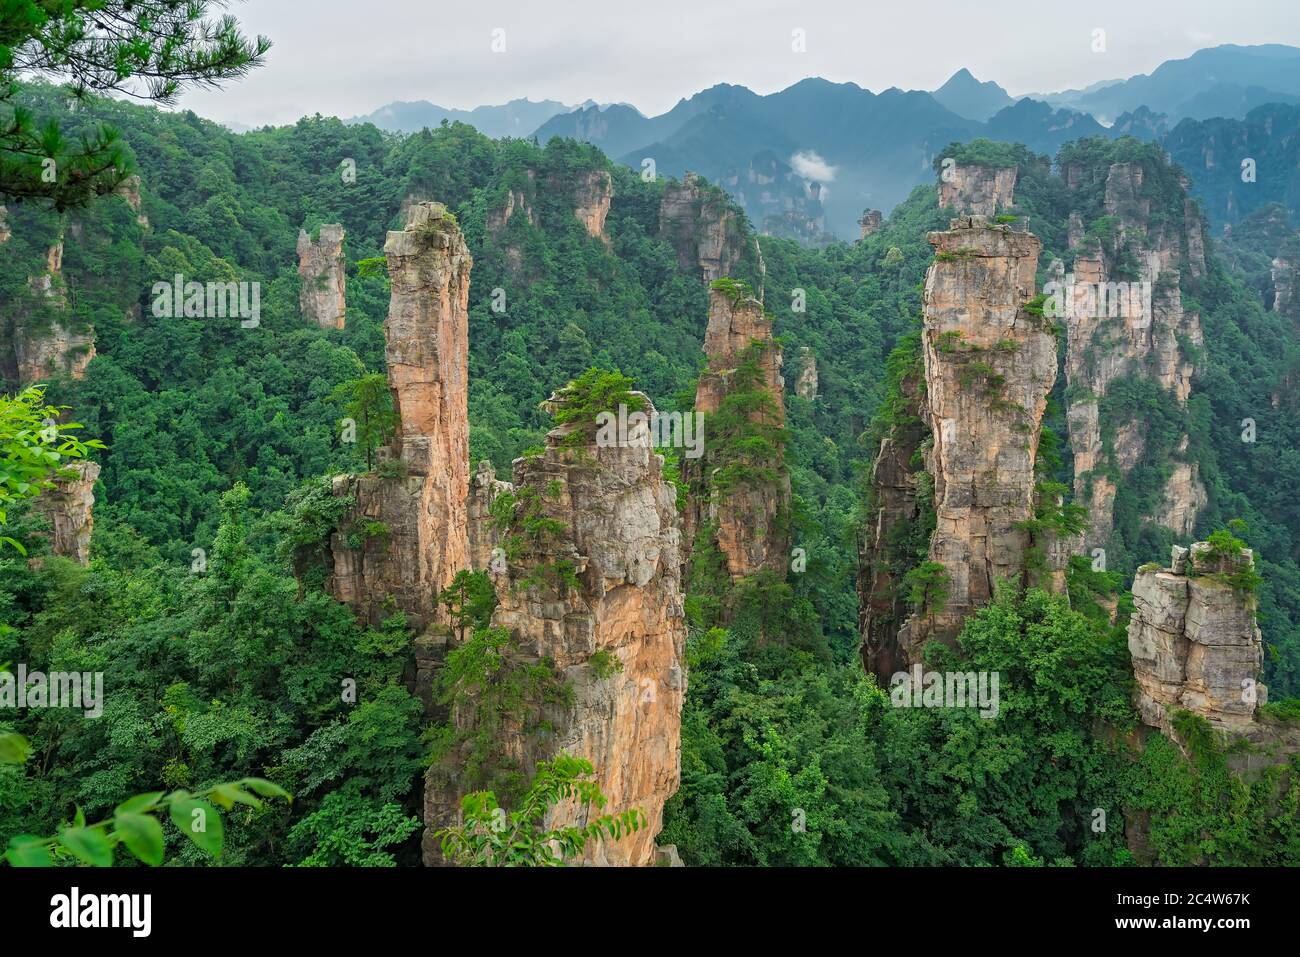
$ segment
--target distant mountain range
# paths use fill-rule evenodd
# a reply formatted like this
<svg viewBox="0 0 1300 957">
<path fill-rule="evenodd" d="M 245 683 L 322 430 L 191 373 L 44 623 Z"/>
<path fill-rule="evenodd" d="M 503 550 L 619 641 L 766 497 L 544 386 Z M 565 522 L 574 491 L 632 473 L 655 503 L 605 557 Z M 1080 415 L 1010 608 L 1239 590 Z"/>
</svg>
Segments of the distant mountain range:
<svg viewBox="0 0 1300 957">
<path fill-rule="evenodd" d="M 1184 59 L 1167 61 L 1151 73 L 1093 85 L 1088 88 L 1033 96 L 1059 107 L 1090 113 L 1107 125 L 1121 114 L 1145 106 L 1155 112 L 1165 114 L 1172 124 L 1184 118 L 1203 119 L 1212 117 L 1243 118 L 1248 111 L 1265 103 L 1300 103 L 1300 48 L 1272 44 L 1252 46 L 1226 45 L 1204 49 Z"/>
<path fill-rule="evenodd" d="M 814 242 L 823 233 L 852 238 L 864 208 L 891 209 L 919 183 L 933 179 L 932 158 L 949 142 L 982 137 L 1020 142 L 1039 152 L 1053 152 L 1066 141 L 1107 131 L 1090 116 L 1030 100 L 1013 101 L 984 121 L 960 115 L 929 92 L 892 89 L 876 94 L 855 85 L 812 78 L 763 97 L 741 86 L 719 85 L 683 100 L 662 116 L 646 118 L 631 107 L 589 108 L 552 116 L 534 134 L 543 142 L 555 135 L 591 141 L 613 158 L 637 168 L 652 159 L 658 174 L 680 177 L 689 169 L 725 187 L 763 231 Z M 996 91 L 955 78 L 946 86 L 965 111 L 979 114 L 993 108 Z"/>
<path fill-rule="evenodd" d="M 1021 143 L 1040 153 L 1053 153 L 1064 143 L 1090 134 L 1165 139 L 1177 124 L 1218 118 L 1214 142 L 1222 144 L 1237 124 L 1244 142 L 1247 114 L 1265 104 L 1300 105 L 1300 48 L 1278 45 L 1244 46 L 1224 45 L 1160 64 L 1152 73 L 1098 83 L 1084 89 L 1014 97 L 993 81 L 981 81 L 963 68 L 935 91 L 886 90 L 877 94 L 853 84 L 809 78 L 774 94 L 760 95 L 743 86 L 720 84 L 681 100 L 668 112 L 650 118 L 628 104 L 569 106 L 553 100 L 520 100 L 468 110 L 447 109 L 424 101 L 393 103 L 355 120 L 402 133 L 459 119 L 492 136 L 572 137 L 598 145 L 609 156 L 639 169 L 650 159 L 659 174 L 679 177 L 690 169 L 725 187 L 763 231 L 811 242 L 856 236 L 858 218 L 867 207 L 887 212 L 919 183 L 931 181 L 933 156 L 948 143 L 981 137 Z M 1210 216 L 1227 223 L 1254 201 L 1220 182 Z M 1180 133 L 1179 152 L 1195 153 L 1196 127 Z M 1278 119 L 1300 123 L 1289 112 Z"/>
<path fill-rule="evenodd" d="M 980 82 L 967 69 L 962 68 L 932 94 L 939 103 L 958 115 L 972 120 L 983 121 L 1016 102 L 1005 90 L 993 81 Z"/>
<path fill-rule="evenodd" d="M 527 137 L 554 115 L 576 108 L 551 100 L 532 101 L 522 97 L 500 105 L 479 107 L 469 110 L 445 108 L 426 101 L 389 103 L 369 114 L 351 119 L 350 123 L 368 122 L 382 129 L 397 132 L 409 133 L 428 127 L 438 127 L 444 119 L 450 122 L 460 121 L 472 125 L 486 135 L 496 138 L 508 136 Z"/>
</svg>

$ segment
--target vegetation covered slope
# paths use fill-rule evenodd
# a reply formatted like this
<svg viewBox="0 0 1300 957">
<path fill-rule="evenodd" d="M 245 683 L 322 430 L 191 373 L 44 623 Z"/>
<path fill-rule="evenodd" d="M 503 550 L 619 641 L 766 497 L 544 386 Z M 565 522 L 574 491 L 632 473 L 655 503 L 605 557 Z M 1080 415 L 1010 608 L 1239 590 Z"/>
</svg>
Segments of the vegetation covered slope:
<svg viewBox="0 0 1300 957">
<path fill-rule="evenodd" d="M 57 710 L 0 714 L 35 746 L 26 766 L 0 768 L 0 835 L 48 832 L 80 808 L 92 819 L 131 793 L 260 774 L 295 794 L 294 805 L 241 810 L 228 822 L 228 859 L 249 863 L 415 863 L 419 780 L 428 757 L 419 702 L 407 688 L 411 636 L 398 615 L 379 628 L 359 628 L 347 610 L 292 574 L 292 552 L 318 543 L 347 505 L 329 496 L 326 475 L 365 467 L 366 449 L 342 440 L 347 398 L 338 387 L 382 368 L 386 281 L 373 264 L 407 197 L 440 199 L 457 215 L 475 260 L 470 298 L 470 454 L 507 472 L 511 459 L 538 443 L 547 422 L 537 404 L 591 366 L 621 369 L 663 409 L 686 408 L 701 366 L 707 291 L 657 229 L 663 182 L 647 182 L 583 144 L 493 141 L 458 123 L 401 138 L 319 117 L 238 136 L 196 117 L 104 102 L 95 111 L 118 126 L 142 176 L 144 227 L 118 198 L 69 217 L 14 205 L 0 279 L 0 313 L 11 309 L 62 229 L 71 323 L 94 328 L 97 353 L 81 381 L 56 380 L 48 393 L 105 443 L 90 567 L 41 555 L 36 516 L 13 513 L 3 533 L 28 542 L 37 563 L 0 551 L 0 658 L 50 670 L 105 671 L 110 694 L 101 720 Z M 789 640 L 759 643 L 745 625 L 694 629 L 683 743 L 683 783 L 660 843 L 677 842 L 688 863 L 1126 863 L 1121 807 L 1147 808 L 1160 826 L 1158 860 L 1267 863 L 1294 860 L 1294 796 L 1277 816 L 1256 793 L 1222 811 L 1241 783 L 1205 774 L 1157 741 L 1140 750 L 1095 734 L 1097 726 L 1132 729 L 1123 640 L 1118 631 L 1043 595 L 1008 596 L 970 622 L 960 646 L 969 666 L 1005 675 L 1000 715 L 891 707 L 888 695 L 860 672 L 853 578 L 860 521 L 857 474 L 873 452 L 891 348 L 919 323 L 920 285 L 930 253 L 924 232 L 947 224 L 931 187 L 919 187 L 874 236 L 817 252 L 777 239 L 761 241 L 764 275 L 748 260 L 740 277 L 762 291 L 788 357 L 807 345 L 819 363 L 820 396 L 810 401 L 787 389 L 786 459 L 793 481 L 793 536 L 807 563 L 790 575 L 791 600 L 771 614 Z M 1218 264 L 1198 288 L 1211 360 L 1197 422 L 1217 455 L 1208 523 L 1242 515 L 1263 558 L 1262 627 L 1277 651 L 1269 676 L 1278 692 L 1294 692 L 1300 598 L 1294 504 L 1296 437 L 1262 405 L 1283 356 L 1281 323 Z M 297 233 L 337 221 L 347 229 L 347 328 L 322 331 L 298 316 Z M 260 323 L 155 315 L 150 288 L 175 276 L 262 283 Z M 1064 250 L 1063 200 L 1041 160 L 1023 154 L 1021 201 L 1048 249 Z M 606 245 L 575 217 L 569 186 L 600 169 L 613 177 Z M 53 89 L 35 86 L 24 94 L 74 129 L 88 114 L 67 112 Z M 1252 408 L 1268 441 L 1243 452 L 1230 425 Z M 500 227 L 492 215 L 515 192 L 528 208 Z M 1198 848 L 1200 826 L 1235 836 L 1209 852 Z M 1135 564 L 1159 543 L 1128 539 Z M 197 862 L 196 852 L 176 841 L 173 858 Z M 1109 813 L 1109 829 L 1092 829 L 1096 807 Z"/>
</svg>

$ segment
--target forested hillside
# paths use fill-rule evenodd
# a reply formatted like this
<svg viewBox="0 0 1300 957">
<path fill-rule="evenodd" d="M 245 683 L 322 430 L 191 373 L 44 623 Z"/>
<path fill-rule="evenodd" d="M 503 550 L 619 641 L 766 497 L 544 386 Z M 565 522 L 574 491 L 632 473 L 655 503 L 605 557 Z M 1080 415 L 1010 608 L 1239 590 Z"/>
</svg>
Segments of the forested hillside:
<svg viewBox="0 0 1300 957">
<path fill-rule="evenodd" d="M 716 186 L 646 178 L 581 142 L 493 140 L 458 122 L 404 137 L 319 116 L 239 135 L 196 117 L 105 100 L 71 113 L 55 88 L 31 85 L 23 98 L 72 132 L 97 119 L 117 126 L 140 182 L 79 212 L 10 203 L 0 230 L 0 367 L 11 393 L 21 385 L 18 339 L 63 342 L 45 394 L 101 442 L 88 564 L 51 554 L 49 524 L 38 506 L 12 509 L 0 531 L 27 550 L 0 549 L 0 662 L 107 675 L 103 716 L 0 709 L 0 726 L 31 741 L 26 762 L 0 766 L 0 837 L 52 833 L 76 815 L 99 821 L 129 795 L 257 776 L 283 787 L 295 801 L 226 812 L 224 862 L 269 865 L 417 865 L 429 764 L 491 741 L 492 720 L 474 741 L 457 741 L 457 686 L 508 640 L 488 624 L 502 597 L 436 596 L 456 617 L 444 676 L 425 688 L 417 632 L 396 605 L 366 618 L 331 595 L 318 563 L 335 534 L 360 553 L 390 529 L 355 525 L 330 480 L 344 472 L 399 479 L 381 449 L 393 428 L 384 381 L 390 282 L 383 269 L 386 241 L 423 202 L 446 204 L 437 241 L 461 234 L 473 262 L 467 301 L 469 458 L 507 478 L 516 459 L 574 486 L 582 475 L 552 425 L 581 430 L 599 402 L 643 392 L 660 412 L 695 410 L 701 379 L 717 373 L 701 349 L 719 296 L 756 296 L 785 362 L 780 468 L 755 467 L 757 385 L 745 392 L 743 361 L 717 416 L 744 480 L 789 478 L 790 567 L 774 580 L 736 582 L 720 572 L 707 518 L 685 567 L 686 680 L 681 719 L 681 782 L 657 836 L 689 865 L 1272 864 L 1300 862 L 1300 765 L 1290 751 L 1246 777 L 1225 745 L 1188 718 L 1185 748 L 1140 726 L 1126 635 L 1129 585 L 1140 568 L 1231 525 L 1255 553 L 1269 727 L 1291 728 L 1300 679 L 1300 430 L 1295 418 L 1296 310 L 1278 309 L 1271 259 L 1296 248 L 1293 223 L 1245 228 L 1179 279 L 1182 308 L 1199 316 L 1203 342 L 1178 342 L 1195 371 L 1183 406 L 1134 373 L 1115 379 L 1100 400 L 1109 450 L 1127 422 L 1151 435 L 1118 484 L 1102 571 L 1074 562 L 1066 592 L 1008 587 L 968 619 L 955 645 L 929 649 L 926 666 L 1001 674 L 1002 698 L 993 720 L 973 709 L 895 707 L 889 689 L 862 668 L 857 578 L 879 445 L 910 416 L 905 394 L 921 357 L 922 285 L 935 257 L 926 234 L 950 226 L 933 185 L 918 186 L 869 237 L 820 249 L 760 236 Z M 1042 242 L 1038 284 L 1077 246 L 1113 266 L 1127 255 L 1121 217 L 1107 212 L 1106 170 L 1140 166 L 1145 229 L 1177 231 L 1198 215 L 1160 149 L 1128 138 L 1068 143 L 1055 159 L 986 140 L 940 153 L 966 167 L 1015 168 L 1019 182 L 1006 221 L 1023 219 Z M 345 230 L 346 323 L 329 329 L 303 319 L 299 252 L 331 223 Z M 260 314 L 214 318 L 158 308 L 157 283 L 187 280 L 260 284 Z M 494 507 L 510 562 L 563 536 L 536 508 L 554 489 L 529 474 Z M 1067 409 L 1077 398 L 1061 376 L 1049 385 L 1040 479 L 1077 500 Z M 1186 535 L 1150 521 L 1171 473 L 1195 460 L 1206 497 Z M 511 724 L 518 697 L 564 703 L 545 662 L 530 662 L 527 687 L 477 678 Z M 664 474 L 681 492 L 723 484 L 667 449 Z M 168 860 L 195 865 L 209 858 L 169 831 Z M 1103 177 L 1069 188 L 1060 169 L 1072 165 Z M 542 564 L 562 596 L 572 567 Z M 593 399 L 591 369 L 621 372 Z M 910 571 L 921 559 L 912 540 L 898 545 Z M 547 409 L 542 402 L 573 379 L 580 383 Z M 522 764 L 495 777 L 519 787 Z"/>
</svg>

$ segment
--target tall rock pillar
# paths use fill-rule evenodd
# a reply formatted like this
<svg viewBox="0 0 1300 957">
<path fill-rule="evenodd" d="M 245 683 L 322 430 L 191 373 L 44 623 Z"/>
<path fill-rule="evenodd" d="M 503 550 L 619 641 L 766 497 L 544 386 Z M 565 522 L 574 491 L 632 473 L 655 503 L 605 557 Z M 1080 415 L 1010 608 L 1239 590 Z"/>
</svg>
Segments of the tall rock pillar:
<svg viewBox="0 0 1300 957">
<path fill-rule="evenodd" d="M 950 230 L 928 234 L 937 254 L 928 271 L 924 292 L 923 356 L 926 387 L 925 413 L 933 439 L 929 470 L 933 478 L 936 525 L 929 549 L 929 561 L 941 564 L 948 579 L 943 606 L 926 608 L 912 618 L 899 638 L 912 661 L 925 638 L 954 639 L 965 618 L 992 598 L 998 580 L 1021 582 L 1029 540 L 1021 524 L 1034 517 L 1035 467 L 1042 415 L 1057 372 L 1056 343 L 1049 324 L 1023 307 L 1035 296 L 1035 275 L 1041 244 L 1035 235 L 989 224 L 983 216 L 953 219 Z"/>
<path fill-rule="evenodd" d="M 568 801 L 551 810 L 546 826 L 582 825 L 594 815 L 639 809 L 648 826 L 617 841 L 602 840 L 588 845 L 583 864 L 652 865 L 665 802 L 676 792 L 680 777 L 680 716 L 686 684 L 684 649 L 686 631 L 681 584 L 681 537 L 675 489 L 662 475 L 663 458 L 653 451 L 649 431 L 642 425 L 616 446 L 598 444 L 591 424 L 570 422 L 550 431 L 543 454 L 515 460 L 514 483 L 497 491 L 511 496 L 511 518 L 504 532 L 509 569 L 497 581 L 498 604 L 491 625 L 508 633 L 522 660 L 512 665 L 527 669 L 545 668 L 569 689 L 562 699 L 551 698 L 537 722 L 492 713 L 492 756 L 503 756 L 524 780 L 540 762 L 563 752 L 590 761 L 607 804 L 600 811 Z M 464 754 L 454 749 L 448 766 L 432 768 L 426 787 L 425 862 L 436 863 L 439 856 L 432 832 L 456 817 L 459 797 L 477 784 L 466 777 Z M 453 707 L 453 726 L 463 734 L 461 749 L 472 750 L 476 724 L 484 719 L 468 699 Z M 653 414 L 649 400 L 633 392 Z M 551 402 L 563 404 L 563 391 Z"/>
<path fill-rule="evenodd" d="M 297 246 L 301 284 L 300 305 L 303 318 L 323 328 L 344 329 L 346 311 L 345 264 L 343 249 L 345 229 L 339 224 L 327 224 L 320 227 L 318 238 L 314 239 L 304 230 L 300 230 Z"/>
<path fill-rule="evenodd" d="M 773 339 L 772 322 L 742 284 L 725 279 L 711 286 L 704 350 L 709 364 L 697 384 L 695 411 L 704 436 L 704 454 L 698 459 L 683 458 L 683 476 L 692 488 L 686 523 L 689 547 L 700 530 L 711 532 L 724 559 L 727 572 L 734 582 L 765 570 L 784 577 L 790 550 L 789 516 L 790 480 L 783 463 L 784 395 L 781 346 Z"/>
<path fill-rule="evenodd" d="M 388 378 L 399 422 L 394 440 L 382 453 L 379 473 L 336 478 L 336 494 L 353 494 L 356 504 L 352 514 L 331 540 L 335 569 L 329 584 L 334 595 L 374 622 L 385 617 L 384 599 L 392 597 L 417 633 L 437 616 L 436 596 L 469 561 L 466 506 L 469 487 L 467 392 L 468 360 L 468 295 L 472 260 L 454 218 L 438 203 L 414 204 L 404 230 L 389 232 L 385 248 L 391 285 L 390 311 L 385 326 Z"/>
</svg>

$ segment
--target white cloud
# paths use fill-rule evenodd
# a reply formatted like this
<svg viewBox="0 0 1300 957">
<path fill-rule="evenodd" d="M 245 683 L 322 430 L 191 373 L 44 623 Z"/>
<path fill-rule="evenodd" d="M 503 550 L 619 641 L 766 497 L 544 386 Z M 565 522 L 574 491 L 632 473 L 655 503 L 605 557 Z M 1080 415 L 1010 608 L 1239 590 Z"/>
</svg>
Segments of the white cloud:
<svg viewBox="0 0 1300 957">
<path fill-rule="evenodd" d="M 830 165 L 813 150 L 801 150 L 793 155 L 790 161 L 792 167 L 797 174 L 806 179 L 813 180 L 823 183 L 829 183 L 834 181 L 837 167 Z"/>
</svg>

